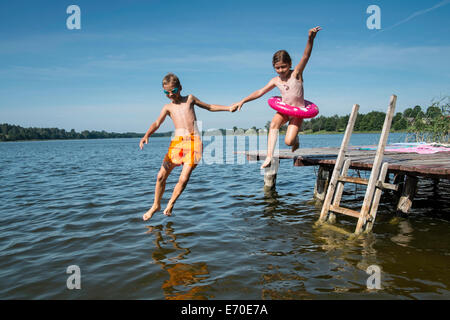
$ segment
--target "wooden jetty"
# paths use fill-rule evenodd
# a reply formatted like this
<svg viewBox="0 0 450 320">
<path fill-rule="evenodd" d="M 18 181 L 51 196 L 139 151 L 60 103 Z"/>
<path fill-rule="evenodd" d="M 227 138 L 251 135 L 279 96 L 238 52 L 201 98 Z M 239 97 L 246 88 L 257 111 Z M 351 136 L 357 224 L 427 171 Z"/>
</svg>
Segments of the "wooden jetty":
<svg viewBox="0 0 450 320">
<path fill-rule="evenodd" d="M 419 177 L 450 179 L 450 152 L 441 152 L 430 154 L 426 154 L 395 152 L 385 150 L 384 154 L 384 158 L 389 164 L 388 172 L 392 173 L 408 175 Z M 339 147 L 321 147 L 319 148 L 301 148 L 294 152 L 287 150 L 280 150 L 278 158 L 282 160 L 288 159 L 293 160 L 293 165 L 297 167 L 308 166 L 320 166 L 325 168 L 334 167 L 339 150 Z M 350 169 L 356 169 L 370 171 L 372 168 L 373 161 L 376 151 L 368 150 L 360 150 L 358 146 L 353 146 L 346 155 L 351 159 L 351 164 Z M 241 152 L 246 155 L 248 160 L 264 160 L 266 156 L 266 151 L 250 151 L 248 152 Z"/>
<path fill-rule="evenodd" d="M 315 198 L 323 201 L 322 209 L 318 223 L 321 224 L 327 221 L 334 223 L 336 213 L 358 218 L 355 234 L 360 234 L 364 228 L 367 233 L 372 229 L 381 195 L 384 190 L 393 190 L 398 196 L 397 210 L 407 213 L 411 207 L 417 188 L 417 182 L 420 177 L 433 178 L 436 182 L 440 179 L 450 180 L 450 151 L 427 154 L 385 150 L 396 103 L 397 96 L 392 95 L 378 146 L 372 151 L 361 148 L 348 146 L 359 107 L 360 105 L 354 104 L 340 148 L 319 148 L 299 149 L 295 152 L 280 150 L 273 159 L 271 167 L 265 171 L 265 188 L 274 188 L 280 159 L 292 159 L 294 166 L 319 166 L 314 193 Z M 367 186 L 363 203 L 360 212 L 339 206 L 345 183 L 353 183 Z M 370 171 L 369 179 L 347 176 L 348 169 Z M 261 160 L 266 158 L 265 152 L 251 151 L 244 152 L 249 160 Z M 394 175 L 391 184 L 389 173 Z"/>
<path fill-rule="evenodd" d="M 441 152 L 430 154 L 392 152 L 384 150 L 384 161 L 388 162 L 387 171 L 387 177 L 395 187 L 384 189 L 393 190 L 398 194 L 397 210 L 407 214 L 411 207 L 416 191 L 418 180 L 421 178 L 428 178 L 437 181 L 442 179 L 450 180 L 450 152 Z M 291 160 L 295 167 L 310 166 L 318 166 L 317 177 L 314 192 L 314 198 L 323 201 L 325 200 L 326 194 L 339 151 L 339 147 L 324 147 L 322 148 L 301 148 L 294 152 L 287 150 L 280 150 L 278 156 L 279 160 Z M 376 151 L 366 150 L 360 150 L 355 147 L 349 150 L 346 155 L 346 159 L 350 160 L 348 169 L 353 169 L 363 171 L 371 171 L 376 153 Z M 248 160 L 264 160 L 266 156 L 266 152 L 250 151 L 245 153 Z M 276 171 L 265 175 L 265 188 L 274 188 L 276 181 Z M 367 184 L 362 179 L 357 177 L 352 177 L 353 181 L 357 182 L 361 179 L 361 184 Z"/>
</svg>

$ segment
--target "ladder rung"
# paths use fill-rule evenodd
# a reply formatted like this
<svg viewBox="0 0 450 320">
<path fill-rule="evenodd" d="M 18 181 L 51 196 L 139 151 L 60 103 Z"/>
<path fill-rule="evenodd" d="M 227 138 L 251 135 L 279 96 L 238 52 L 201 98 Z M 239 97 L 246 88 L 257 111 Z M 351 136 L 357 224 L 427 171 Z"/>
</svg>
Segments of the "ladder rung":
<svg viewBox="0 0 450 320">
<path fill-rule="evenodd" d="M 367 179 L 357 177 L 339 176 L 338 181 L 343 182 L 355 183 L 356 184 L 367 185 L 369 180 Z"/>
<path fill-rule="evenodd" d="M 346 182 L 358 184 L 363 185 L 367 185 L 369 180 L 367 179 L 357 177 L 339 176 L 338 181 L 342 182 Z M 386 189 L 396 191 L 398 190 L 398 185 L 377 181 L 376 186 L 378 188 L 382 189 Z"/>
<path fill-rule="evenodd" d="M 329 210 L 334 212 L 350 216 L 357 218 L 359 218 L 360 214 L 360 212 L 346 208 L 341 207 L 337 206 L 330 205 L 330 209 Z"/>
<path fill-rule="evenodd" d="M 382 189 L 386 189 L 396 191 L 398 191 L 398 185 L 388 183 L 380 182 L 382 181 L 377 181 L 376 187 Z"/>
</svg>

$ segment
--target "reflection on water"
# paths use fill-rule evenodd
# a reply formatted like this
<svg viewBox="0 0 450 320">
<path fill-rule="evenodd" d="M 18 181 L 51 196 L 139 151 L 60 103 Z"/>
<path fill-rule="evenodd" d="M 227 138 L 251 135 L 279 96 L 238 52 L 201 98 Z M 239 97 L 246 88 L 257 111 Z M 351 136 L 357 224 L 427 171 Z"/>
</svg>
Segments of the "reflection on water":
<svg viewBox="0 0 450 320">
<path fill-rule="evenodd" d="M 347 267 L 352 265 L 365 272 L 369 266 L 376 264 L 378 260 L 376 246 L 376 237 L 372 234 L 363 234 L 357 237 L 343 229 L 335 226 L 329 226 L 326 224 L 314 228 L 315 241 L 321 244 L 321 248 L 326 252 L 330 259 L 330 262 L 343 262 L 343 266 Z"/>
<path fill-rule="evenodd" d="M 399 232 L 398 234 L 390 238 L 395 243 L 400 246 L 407 247 L 409 243 L 413 240 L 413 236 L 412 234 L 414 230 L 413 230 L 412 226 L 407 220 L 403 220 L 399 221 L 401 219 L 397 217 L 392 219 L 390 222 L 392 224 L 398 224 Z"/>
<path fill-rule="evenodd" d="M 182 300 L 186 299 L 195 300 L 204 300 L 213 297 L 207 293 L 209 285 L 197 285 L 204 280 L 208 279 L 209 273 L 206 262 L 201 262 L 189 264 L 178 262 L 186 258 L 184 257 L 191 253 L 190 249 L 181 247 L 177 241 L 177 237 L 172 226 L 174 222 L 168 222 L 164 228 L 162 225 L 154 226 L 148 226 L 147 234 L 151 234 L 155 236 L 155 241 L 156 249 L 152 251 L 152 258 L 156 264 L 159 264 L 163 270 L 167 271 L 170 278 L 164 281 L 162 288 L 165 298 L 169 300 Z M 167 244 L 171 244 L 173 248 L 167 248 Z M 167 257 L 172 254 L 177 254 L 174 256 Z M 164 237 L 161 233 L 164 232 Z"/>
<path fill-rule="evenodd" d="M 275 189 L 269 190 L 271 189 L 264 189 L 263 192 L 264 192 L 264 196 L 263 198 L 265 203 L 264 212 L 264 216 L 272 216 L 277 210 L 277 208 L 280 204 L 280 197 Z"/>
</svg>

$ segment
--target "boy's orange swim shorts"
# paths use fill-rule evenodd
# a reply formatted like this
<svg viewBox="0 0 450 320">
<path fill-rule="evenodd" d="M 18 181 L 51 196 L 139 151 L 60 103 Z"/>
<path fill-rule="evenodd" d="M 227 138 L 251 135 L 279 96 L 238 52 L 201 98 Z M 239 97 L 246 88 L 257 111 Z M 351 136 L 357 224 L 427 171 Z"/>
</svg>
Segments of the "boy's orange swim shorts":
<svg viewBox="0 0 450 320">
<path fill-rule="evenodd" d="M 200 161 L 202 157 L 202 151 L 203 147 L 202 142 L 200 136 L 194 135 L 189 136 L 175 136 L 172 140 L 170 144 L 168 152 L 164 158 L 164 162 L 170 162 L 178 166 L 184 164 L 188 164 L 191 166 L 197 165 Z"/>
</svg>

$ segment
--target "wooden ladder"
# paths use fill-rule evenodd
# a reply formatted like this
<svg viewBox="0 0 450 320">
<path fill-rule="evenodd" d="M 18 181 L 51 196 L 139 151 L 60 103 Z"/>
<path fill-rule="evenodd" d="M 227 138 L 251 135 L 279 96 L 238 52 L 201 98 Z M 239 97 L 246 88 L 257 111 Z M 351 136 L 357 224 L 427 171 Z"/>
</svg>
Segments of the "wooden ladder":
<svg viewBox="0 0 450 320">
<path fill-rule="evenodd" d="M 355 104 L 353 107 L 332 174 L 322 208 L 319 220 L 319 224 L 323 223 L 328 220 L 329 222 L 333 223 L 335 219 L 335 213 L 347 215 L 358 219 L 355 234 L 361 234 L 363 227 L 367 233 L 372 229 L 375 219 L 381 194 L 383 189 L 397 190 L 397 186 L 393 184 L 385 183 L 385 179 L 388 171 L 388 163 L 383 163 L 383 157 L 395 109 L 397 96 L 392 95 L 390 101 L 371 172 L 369 179 L 346 176 L 351 164 L 351 159 L 345 159 L 348 145 L 358 113 L 359 105 Z M 357 211 L 341 207 L 340 203 L 344 188 L 344 183 L 351 183 L 367 185 L 367 187 L 361 211 Z"/>
</svg>

